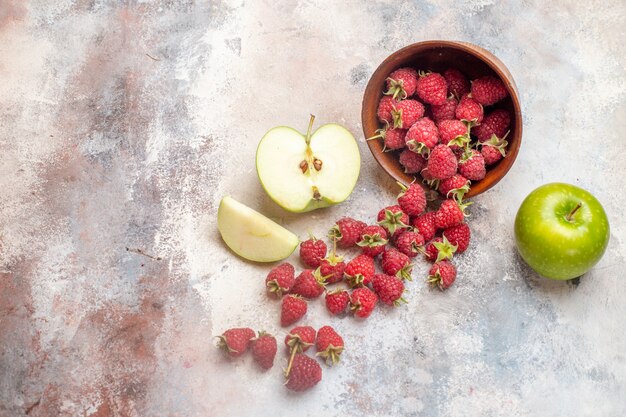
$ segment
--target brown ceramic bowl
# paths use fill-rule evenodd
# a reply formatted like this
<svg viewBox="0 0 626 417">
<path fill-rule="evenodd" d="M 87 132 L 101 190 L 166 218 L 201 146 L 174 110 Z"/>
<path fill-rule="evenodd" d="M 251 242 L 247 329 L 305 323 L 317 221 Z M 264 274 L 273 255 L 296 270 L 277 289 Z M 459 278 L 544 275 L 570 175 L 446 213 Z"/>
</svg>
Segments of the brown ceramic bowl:
<svg viewBox="0 0 626 417">
<path fill-rule="evenodd" d="M 517 88 L 511 74 L 502 62 L 493 54 L 482 48 L 466 42 L 433 40 L 415 43 L 396 51 L 383 61 L 371 77 L 365 91 L 362 106 L 362 121 L 365 138 L 374 136 L 377 129 L 384 127 L 377 119 L 377 107 L 383 93 L 387 76 L 394 70 L 404 66 L 410 66 L 420 70 L 429 70 L 441 72 L 450 67 L 459 68 L 470 80 L 487 75 L 495 75 L 503 81 L 509 92 L 509 97 L 495 105 L 496 108 L 506 108 L 512 115 L 510 132 L 507 137 L 508 145 L 506 157 L 489 168 L 484 180 L 472 182 L 470 191 L 465 197 L 475 196 L 493 187 L 509 171 L 515 160 L 522 140 L 522 117 Z M 413 175 L 405 173 L 398 160 L 397 152 L 383 152 L 383 140 L 371 140 L 367 142 L 373 155 L 381 167 L 396 180 L 407 185 L 416 179 Z"/>
</svg>

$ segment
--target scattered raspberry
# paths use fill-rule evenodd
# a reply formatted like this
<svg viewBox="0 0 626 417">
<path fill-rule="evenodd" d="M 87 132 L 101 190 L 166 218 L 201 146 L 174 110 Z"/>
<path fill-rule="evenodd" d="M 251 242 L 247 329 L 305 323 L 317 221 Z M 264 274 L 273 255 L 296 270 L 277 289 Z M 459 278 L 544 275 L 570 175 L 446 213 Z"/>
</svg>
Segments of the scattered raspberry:
<svg viewBox="0 0 626 417">
<path fill-rule="evenodd" d="M 417 217 L 412 220 L 411 224 L 415 230 L 413 230 L 423 236 L 424 241 L 431 240 L 435 234 L 437 230 L 435 223 L 435 211 L 430 211 L 432 212 L 427 212 Z"/>
<path fill-rule="evenodd" d="M 290 330 L 285 339 L 285 344 L 290 352 L 295 351 L 299 353 L 306 351 L 308 348 L 314 344 L 316 336 L 316 332 L 314 328 L 310 326 L 299 326 Z"/>
<path fill-rule="evenodd" d="M 403 233 L 396 239 L 395 244 L 397 249 L 404 254 L 409 257 L 415 257 L 419 253 L 423 251 L 424 239 L 422 235 L 418 233 L 413 231 L 408 230 Z"/>
<path fill-rule="evenodd" d="M 321 240 L 316 239 L 314 236 L 309 239 L 304 241 L 300 244 L 300 257 L 303 263 L 307 266 L 313 268 L 319 267 L 321 261 L 326 255 L 327 251 L 327 247 L 325 243 Z"/>
<path fill-rule="evenodd" d="M 388 235 L 386 230 L 382 227 L 378 225 L 371 225 L 364 228 L 361 233 L 361 239 L 357 244 L 361 249 L 363 254 L 373 258 L 382 253 L 388 241 Z"/>
<path fill-rule="evenodd" d="M 400 229 L 408 227 L 409 220 L 409 216 L 405 213 L 399 205 L 392 205 L 384 208 L 380 210 L 377 216 L 377 220 L 379 225 L 383 227 L 392 235 Z"/>
<path fill-rule="evenodd" d="M 464 208 L 472 203 L 458 204 L 455 200 L 449 199 L 445 199 L 441 204 L 435 215 L 435 224 L 438 229 L 444 229 L 462 223 L 465 217 Z"/>
<path fill-rule="evenodd" d="M 360 239 L 361 231 L 367 224 L 349 217 L 345 217 L 338 220 L 334 226 L 330 230 L 328 236 L 331 241 L 336 241 L 338 246 L 344 248 L 355 246 Z"/>
<path fill-rule="evenodd" d="M 391 112 L 394 128 L 399 128 L 408 129 L 418 120 L 424 115 L 424 107 L 419 101 L 408 99 L 395 104 L 394 108 Z"/>
<path fill-rule="evenodd" d="M 344 342 L 341 336 L 330 326 L 323 326 L 318 330 L 316 342 L 317 354 L 326 360 L 327 364 L 333 365 L 339 362 L 341 353 L 343 352 L 344 346 Z"/>
<path fill-rule="evenodd" d="M 410 216 L 416 216 L 420 214 L 425 210 L 427 202 L 424 189 L 418 184 L 413 183 L 406 187 L 403 183 L 397 182 L 401 189 L 401 191 L 397 198 L 398 203 L 403 212 Z M 408 225 L 408 218 L 406 223 Z"/>
<path fill-rule="evenodd" d="M 433 120 L 437 123 L 446 120 L 451 120 L 455 119 L 456 115 L 456 108 L 458 104 L 457 99 L 453 96 L 447 98 L 445 102 L 441 105 L 431 105 L 430 109 L 431 111 Z"/>
<path fill-rule="evenodd" d="M 432 266 L 429 272 L 428 282 L 433 286 L 437 286 L 440 290 L 444 290 L 450 287 L 454 283 L 456 276 L 456 269 L 450 261 L 445 260 L 436 263 Z"/>
<path fill-rule="evenodd" d="M 429 173 L 433 178 L 442 180 L 453 176 L 457 171 L 457 165 L 458 163 L 456 157 L 451 149 L 447 145 L 441 144 L 436 146 L 431 152 L 427 162 L 427 168 Z"/>
<path fill-rule="evenodd" d="M 432 120 L 426 117 L 420 119 L 413 125 L 409 129 L 405 137 L 405 142 L 408 149 L 414 152 L 422 154 L 428 154 L 431 149 L 435 147 L 440 140 L 439 132 L 436 126 Z"/>
<path fill-rule="evenodd" d="M 321 261 L 319 269 L 319 274 L 324 279 L 326 284 L 332 284 L 338 282 L 342 280 L 346 264 L 343 261 L 343 257 L 337 255 L 332 252 L 329 256 Z"/>
<path fill-rule="evenodd" d="M 298 392 L 307 390 L 316 385 L 322 379 L 322 371 L 321 367 L 317 361 L 301 353 L 299 353 L 294 356 L 291 367 L 286 374 L 288 379 L 285 385 L 290 390 Z"/>
<path fill-rule="evenodd" d="M 351 260 L 346 266 L 344 274 L 348 283 L 352 287 L 361 286 L 365 286 L 369 284 L 375 273 L 375 264 L 373 258 L 367 255 L 362 254 Z"/>
<path fill-rule="evenodd" d="M 481 153 L 484 159 L 486 165 L 491 165 L 497 162 L 506 156 L 506 147 L 508 146 L 508 142 L 504 138 L 500 139 L 494 135 L 487 141 L 482 143 L 481 149 Z"/>
<path fill-rule="evenodd" d="M 385 274 L 395 276 L 402 279 L 411 280 L 411 274 L 413 266 L 410 261 L 409 257 L 398 250 L 393 248 L 389 248 L 383 253 L 381 261 L 381 267 Z"/>
<path fill-rule="evenodd" d="M 288 293 L 292 287 L 295 281 L 295 270 L 293 266 L 287 262 L 284 262 L 271 269 L 265 281 L 267 289 L 270 295 L 274 296 L 276 298 L 281 298 L 283 294 Z"/>
<path fill-rule="evenodd" d="M 399 160 L 400 164 L 404 167 L 404 172 L 408 174 L 415 174 L 420 172 L 424 168 L 426 164 L 426 160 L 423 156 L 408 149 L 404 149 L 399 155 Z"/>
<path fill-rule="evenodd" d="M 446 198 L 453 198 L 457 200 L 457 201 L 461 201 L 466 193 L 469 192 L 470 186 L 470 181 L 466 178 L 459 174 L 455 174 L 455 175 L 447 179 L 441 181 L 438 189 L 441 195 Z"/>
<path fill-rule="evenodd" d="M 448 87 L 448 91 L 453 94 L 458 98 L 462 97 L 466 94 L 470 92 L 470 83 L 463 73 L 457 69 L 451 68 L 442 73 L 445 79 Z"/>
<path fill-rule="evenodd" d="M 394 276 L 383 274 L 378 274 L 373 277 L 372 285 L 375 292 L 378 296 L 381 302 L 390 305 L 394 305 L 398 306 L 402 302 L 406 302 L 402 297 L 404 290 L 404 284 L 402 280 Z"/>
<path fill-rule="evenodd" d="M 447 239 L 452 245 L 456 245 L 456 253 L 463 253 L 468 248 L 470 240 L 471 234 L 470 229 L 467 223 L 461 223 L 461 224 L 448 228 L 443 231 L 443 237 Z"/>
<path fill-rule="evenodd" d="M 435 237 L 426 245 L 425 250 L 425 255 L 428 260 L 432 262 L 438 262 L 445 259 L 452 259 L 453 255 L 456 253 L 457 247 L 449 242 L 446 237 Z"/>
<path fill-rule="evenodd" d="M 378 297 L 373 291 L 366 287 L 361 287 L 353 290 L 350 297 L 350 301 L 351 309 L 354 313 L 355 316 L 362 318 L 366 318 L 370 316 L 374 309 L 378 301 Z"/>
<path fill-rule="evenodd" d="M 441 105 L 445 103 L 448 90 L 445 78 L 440 74 L 432 72 L 433 73 L 421 73 L 417 83 L 416 91 L 418 96 L 423 102 L 434 105 Z"/>
<path fill-rule="evenodd" d="M 474 123 L 472 125 L 477 125 L 481 123 L 483 119 L 483 109 L 481 104 L 476 101 L 469 95 L 464 95 L 461 99 L 457 107 L 456 112 L 456 118 L 459 120 L 463 120 Z"/>
<path fill-rule="evenodd" d="M 349 302 L 349 294 L 346 290 L 340 289 L 339 289 L 326 293 L 325 300 L 326 306 L 329 312 L 334 315 L 338 315 L 344 313 L 346 309 Z"/>
<path fill-rule="evenodd" d="M 499 78 L 492 76 L 486 76 L 472 81 L 471 92 L 473 98 L 479 103 L 486 106 L 492 105 L 508 96 L 508 92 L 503 82 Z"/>
<path fill-rule="evenodd" d="M 218 336 L 218 347 L 226 351 L 232 357 L 237 357 L 242 355 L 248 348 L 251 339 L 255 337 L 255 332 L 249 328 L 233 328 L 227 330 L 220 336 Z"/>
<path fill-rule="evenodd" d="M 291 293 L 306 298 L 311 299 L 316 298 L 323 294 L 325 289 L 325 282 L 323 278 L 320 274 L 320 269 L 315 270 L 315 271 L 308 269 L 301 272 L 295 280 L 295 282 L 291 290 Z"/>
<path fill-rule="evenodd" d="M 387 90 L 384 95 L 390 95 L 395 99 L 405 99 L 411 96 L 415 93 L 418 75 L 416 71 L 412 68 L 404 67 L 392 72 L 387 79 Z"/>
<path fill-rule="evenodd" d="M 389 96 L 383 96 L 379 103 L 377 111 L 377 117 L 381 123 L 391 124 L 393 121 L 392 112 L 397 102 L 396 100 Z"/>
<path fill-rule="evenodd" d="M 458 167 L 459 173 L 468 179 L 472 181 L 478 181 L 484 178 L 486 174 L 485 160 L 481 153 L 473 149 L 464 155 L 458 163 Z"/>
<path fill-rule="evenodd" d="M 277 352 L 277 342 L 274 336 L 263 331 L 261 331 L 256 338 L 252 339 L 251 346 L 251 352 L 256 363 L 264 369 L 270 369 L 273 365 L 275 356 Z"/>
<path fill-rule="evenodd" d="M 281 313 L 281 326 L 285 327 L 290 325 L 298 321 L 306 314 L 307 310 L 307 302 L 299 296 L 290 294 L 285 296 L 282 300 Z"/>
<path fill-rule="evenodd" d="M 506 110 L 502 109 L 498 109 L 486 115 L 480 125 L 475 128 L 472 133 L 476 135 L 477 139 L 481 142 L 488 141 L 494 135 L 502 139 L 506 134 L 511 122 L 511 114 Z"/>
</svg>

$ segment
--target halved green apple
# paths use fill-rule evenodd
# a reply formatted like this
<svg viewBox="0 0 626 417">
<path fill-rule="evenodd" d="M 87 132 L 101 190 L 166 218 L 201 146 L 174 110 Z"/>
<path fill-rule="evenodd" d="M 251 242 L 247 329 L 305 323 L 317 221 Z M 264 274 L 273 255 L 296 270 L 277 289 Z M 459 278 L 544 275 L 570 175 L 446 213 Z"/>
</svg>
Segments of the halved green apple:
<svg viewBox="0 0 626 417">
<path fill-rule="evenodd" d="M 273 128 L 266 133 L 259 143 L 256 156 L 257 171 L 261 184 L 270 197 L 279 205 L 289 211 L 296 212 L 304 212 L 340 203 L 350 195 L 357 181 L 360 170 L 360 156 L 358 146 L 352 134 L 345 128 L 337 124 L 325 124 L 311 134 L 314 117 L 312 114 L 306 136 L 292 128 L 283 126 Z"/>
<path fill-rule="evenodd" d="M 246 259 L 259 262 L 271 262 L 283 259 L 289 256 L 299 244 L 299 240 L 296 235 L 258 212 L 226 195 L 221 201 L 218 211 L 218 228 L 225 243 L 237 254 Z"/>
</svg>

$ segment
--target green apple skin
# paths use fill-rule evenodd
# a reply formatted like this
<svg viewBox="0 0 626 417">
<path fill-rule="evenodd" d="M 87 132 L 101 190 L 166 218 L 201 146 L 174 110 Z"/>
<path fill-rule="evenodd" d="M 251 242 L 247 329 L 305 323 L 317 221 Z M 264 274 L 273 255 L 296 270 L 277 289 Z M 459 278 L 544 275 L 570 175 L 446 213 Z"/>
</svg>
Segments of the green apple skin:
<svg viewBox="0 0 626 417">
<path fill-rule="evenodd" d="M 610 233 L 608 218 L 602 206 L 594 196 L 585 190 L 573 185 L 562 183 L 550 183 L 537 188 L 528 195 L 519 208 L 515 221 L 515 237 L 518 250 L 522 258 L 538 273 L 548 278 L 559 280 L 567 280 L 581 276 L 595 265 L 603 255 L 608 244 Z M 578 204 L 581 204 L 568 221 L 568 216 Z"/>
</svg>

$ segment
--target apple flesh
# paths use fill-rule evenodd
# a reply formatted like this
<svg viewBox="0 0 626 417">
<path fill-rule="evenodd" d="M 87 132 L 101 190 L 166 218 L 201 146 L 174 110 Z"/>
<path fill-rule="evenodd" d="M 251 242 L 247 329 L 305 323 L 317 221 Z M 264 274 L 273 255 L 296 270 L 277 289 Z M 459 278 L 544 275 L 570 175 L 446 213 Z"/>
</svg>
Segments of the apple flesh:
<svg viewBox="0 0 626 417">
<path fill-rule="evenodd" d="M 530 193 L 519 208 L 515 221 L 515 236 L 518 250 L 523 259 L 538 273 L 551 279 L 566 280 L 581 276 L 600 260 L 607 247 L 610 233 L 608 219 L 602 206 L 594 196 L 585 190 L 570 184 L 552 183 L 539 187 Z"/>
<path fill-rule="evenodd" d="M 337 124 L 325 124 L 311 134 L 314 116 L 311 116 L 308 132 L 304 135 L 292 128 L 283 126 L 274 128 L 268 131 L 261 140 L 257 149 L 256 164 L 259 179 L 264 189 L 275 202 L 288 211 L 297 212 L 304 212 L 340 203 L 350 195 L 358 179 L 360 168 L 360 156 L 358 146 L 352 134 L 345 128 Z"/>
<path fill-rule="evenodd" d="M 299 238 L 294 234 L 258 212 L 235 200 L 230 197 L 226 196 L 221 201 L 218 211 L 218 228 L 225 243 L 238 255 L 246 259 L 259 262 L 271 262 L 287 258 L 299 244 Z"/>
</svg>

